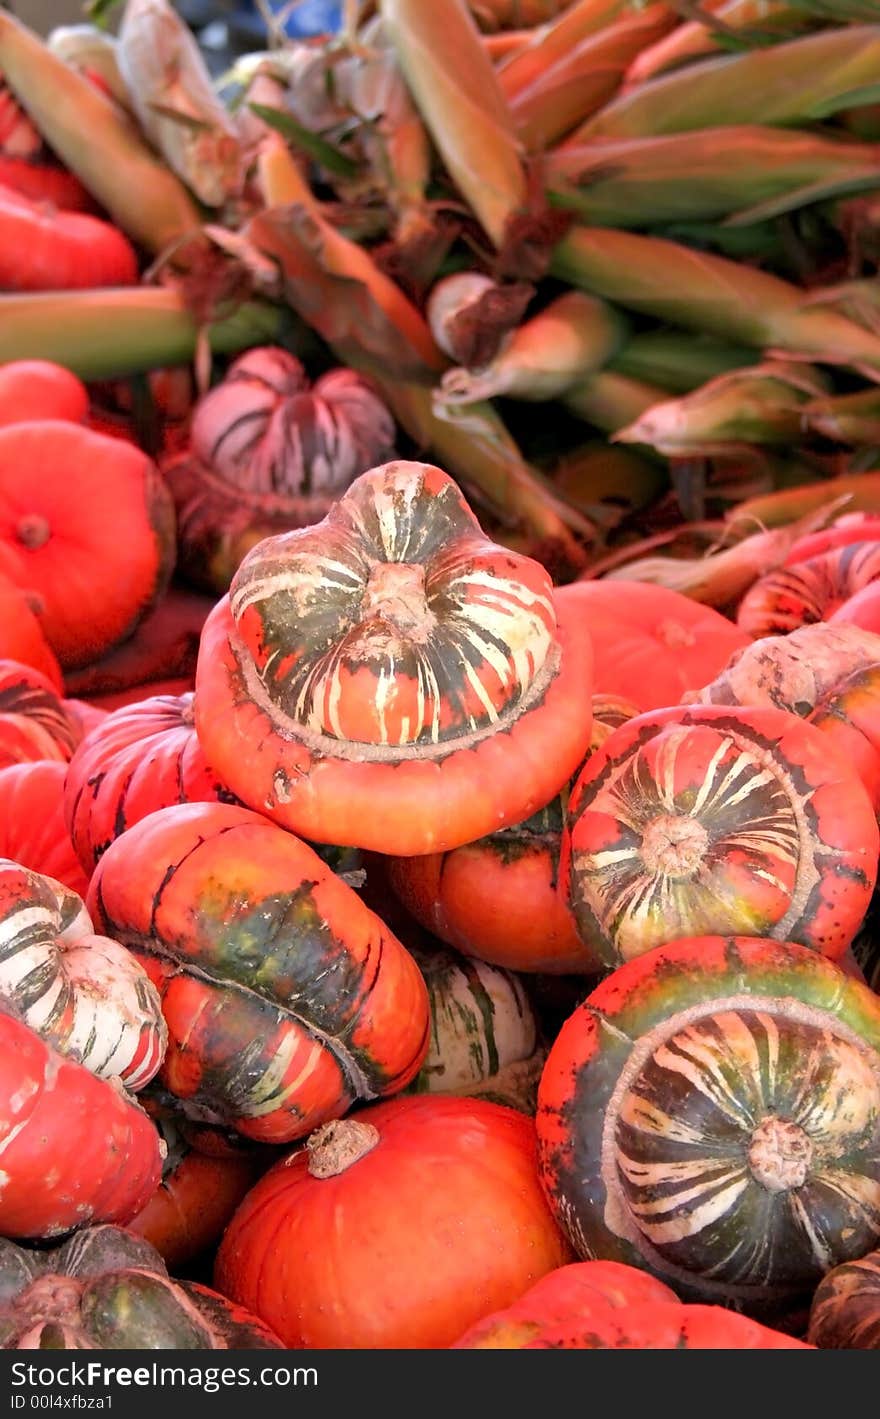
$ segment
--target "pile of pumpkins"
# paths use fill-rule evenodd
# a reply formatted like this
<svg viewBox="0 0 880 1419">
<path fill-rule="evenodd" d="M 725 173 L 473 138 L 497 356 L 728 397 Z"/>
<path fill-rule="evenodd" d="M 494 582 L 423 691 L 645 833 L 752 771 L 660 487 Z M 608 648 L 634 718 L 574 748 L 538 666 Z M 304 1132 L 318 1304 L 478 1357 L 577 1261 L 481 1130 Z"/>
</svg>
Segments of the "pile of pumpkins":
<svg viewBox="0 0 880 1419">
<path fill-rule="evenodd" d="M 394 430 L 369 392 L 340 377 L 331 391 L 346 419 L 316 413 L 309 445 L 290 442 L 289 398 L 310 398 L 283 351 L 255 351 L 201 402 L 162 468 L 129 438 L 88 426 L 90 397 L 67 372 L 0 370 L 29 396 L 62 399 L 0 427 L 0 1021 L 0 1313 L 4 1346 L 161 1348 L 842 1348 L 880 1345 L 880 1005 L 874 904 L 880 851 L 880 519 L 850 518 L 792 544 L 785 565 L 754 580 L 731 617 L 666 588 L 607 578 L 555 586 L 543 565 L 486 535 L 460 487 L 438 466 L 393 456 Z M 186 556 L 207 599 L 191 682 L 137 684 L 112 707 L 70 692 L 77 672 L 123 649 L 166 595 L 179 554 L 179 527 L 199 524 Z M 303 524 L 224 545 L 218 489 L 193 493 L 192 472 L 208 461 L 264 496 L 288 454 L 315 472 L 317 441 L 340 449 L 345 485 L 316 474 Z M 228 438 L 211 421 L 225 399 Z"/>
</svg>

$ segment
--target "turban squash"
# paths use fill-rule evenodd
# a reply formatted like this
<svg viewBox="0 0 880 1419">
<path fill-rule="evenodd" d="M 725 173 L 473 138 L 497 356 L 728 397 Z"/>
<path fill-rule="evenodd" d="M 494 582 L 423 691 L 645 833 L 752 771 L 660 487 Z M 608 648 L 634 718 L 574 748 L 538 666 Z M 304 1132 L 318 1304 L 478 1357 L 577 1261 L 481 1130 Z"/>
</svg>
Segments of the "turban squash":
<svg viewBox="0 0 880 1419">
<path fill-rule="evenodd" d="M 673 941 L 626 963 L 607 977 L 568 1018 L 551 1048 L 539 1088 L 536 1122 L 542 1183 L 556 1215 L 579 1256 L 639 1265 L 669 1285 L 686 1301 L 722 1305 L 780 1324 L 803 1309 L 821 1278 L 837 1264 L 863 1256 L 880 1237 L 880 999 L 817 952 L 792 944 L 755 938 L 714 936 Z"/>
<path fill-rule="evenodd" d="M 159 1078 L 189 1118 L 225 1125 L 258 1142 L 288 1142 L 345 1113 L 354 1102 L 402 1090 L 418 1072 L 427 1050 L 429 1023 L 427 989 L 414 959 L 350 888 L 304 842 L 248 809 L 220 803 L 192 803 L 159 809 L 131 827 L 107 848 L 93 873 L 87 901 L 97 923 L 128 947 L 159 989 L 170 1040 Z"/>
<path fill-rule="evenodd" d="M 554 797 L 574 771 L 589 745 L 591 722 L 591 645 L 555 607 L 549 575 L 540 564 L 489 541 L 449 475 L 432 465 L 397 460 L 362 474 L 316 526 L 263 540 L 243 559 L 229 591 L 205 622 L 196 671 L 195 725 L 206 756 L 228 787 L 242 800 L 310 841 L 333 842 L 399 856 L 455 847 L 527 817 Z"/>
</svg>

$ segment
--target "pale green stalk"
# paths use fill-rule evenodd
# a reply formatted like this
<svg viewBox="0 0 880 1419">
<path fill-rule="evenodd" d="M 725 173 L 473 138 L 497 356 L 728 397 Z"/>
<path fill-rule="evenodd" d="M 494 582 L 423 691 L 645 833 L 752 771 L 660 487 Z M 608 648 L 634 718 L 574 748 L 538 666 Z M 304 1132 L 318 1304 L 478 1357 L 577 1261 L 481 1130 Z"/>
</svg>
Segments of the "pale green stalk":
<svg viewBox="0 0 880 1419">
<path fill-rule="evenodd" d="M 504 247 L 512 221 L 525 212 L 528 197 L 525 168 L 511 113 L 499 86 L 496 71 L 481 42 L 479 33 L 463 0 L 384 0 L 379 0 L 383 27 L 397 54 L 398 61 L 418 109 L 450 175 L 496 248 Z"/>
<path fill-rule="evenodd" d="M 119 378 L 194 360 L 202 332 L 180 294 L 167 287 L 128 287 L 54 293 L 0 295 L 0 364 L 19 359 L 43 359 L 62 365 L 86 381 Z M 242 304 L 205 329 L 211 350 L 219 354 L 233 354 L 256 345 L 278 342 L 288 321 L 282 308 L 272 303 L 252 301 Z"/>
<path fill-rule="evenodd" d="M 589 35 L 510 98 L 510 107 L 519 136 L 530 151 L 543 151 L 599 109 L 615 94 L 633 57 L 675 23 L 666 5 L 653 3 L 643 11 L 625 14 L 597 34 Z"/>
<path fill-rule="evenodd" d="M 436 407 L 471 403 L 501 395 L 532 401 L 553 399 L 590 374 L 601 368 L 616 353 L 628 332 L 624 319 L 604 302 L 575 290 L 564 293 L 513 331 L 490 362 L 476 370 L 458 366 L 445 372 L 436 393 Z"/>
<path fill-rule="evenodd" d="M 74 172 L 122 230 L 153 253 L 160 253 L 184 236 L 197 234 L 201 217 L 184 184 L 145 143 L 112 99 L 50 51 L 38 36 L 6 12 L 0 11 L 0 72 L 53 151 Z"/>
<path fill-rule="evenodd" d="M 613 434 L 633 422 L 654 405 L 668 398 L 668 390 L 610 370 L 604 370 L 570 387 L 562 394 L 562 401 L 569 411 L 606 434 Z"/>
<path fill-rule="evenodd" d="M 757 357 L 756 349 L 743 345 L 735 345 L 704 335 L 696 335 L 680 330 L 657 329 L 635 333 L 608 363 L 608 370 L 622 374 L 672 393 L 687 393 L 728 370 L 744 367 L 754 363 Z"/>
<path fill-rule="evenodd" d="M 804 407 L 828 390 L 820 375 L 806 366 L 770 361 L 750 368 L 725 373 L 689 394 L 654 405 L 630 425 L 618 431 L 614 436 L 617 441 L 651 446 L 667 457 L 716 456 L 731 452 L 741 445 L 783 445 L 796 441 L 803 429 Z"/>
<path fill-rule="evenodd" d="M 737 224 L 749 224 L 839 194 L 880 187 L 880 146 L 843 142 L 818 134 L 750 125 L 738 125 L 643 138 L 597 140 L 577 146 L 567 146 L 547 157 L 543 180 L 554 204 L 576 211 L 586 223 L 622 228 L 643 228 L 670 222 L 728 219 Z"/>
<path fill-rule="evenodd" d="M 675 325 L 799 360 L 847 365 L 874 381 L 880 381 L 880 338 L 832 310 L 804 305 L 805 291 L 771 274 L 660 238 L 605 228 L 574 227 L 554 249 L 551 268 L 555 276 L 608 301 Z"/>
<path fill-rule="evenodd" d="M 830 287 L 820 288 L 805 294 L 804 304 L 806 308 L 831 309 L 880 336 L 880 276 L 840 283 Z"/>
<path fill-rule="evenodd" d="M 578 128 L 568 141 L 581 142 L 598 137 L 636 137 L 747 123 L 778 125 L 804 124 L 880 98 L 880 25 L 855 25 L 824 29 L 784 43 L 702 61 L 629 89 Z"/>
</svg>

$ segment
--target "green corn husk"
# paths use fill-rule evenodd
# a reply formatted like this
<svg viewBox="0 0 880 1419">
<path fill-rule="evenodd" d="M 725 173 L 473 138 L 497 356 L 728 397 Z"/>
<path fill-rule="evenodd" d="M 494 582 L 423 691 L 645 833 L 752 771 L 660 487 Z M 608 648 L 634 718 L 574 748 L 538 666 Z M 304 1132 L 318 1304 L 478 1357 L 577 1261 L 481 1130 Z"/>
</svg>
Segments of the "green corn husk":
<svg viewBox="0 0 880 1419">
<path fill-rule="evenodd" d="M 636 421 L 613 435 L 616 441 L 650 446 L 668 457 L 710 457 L 732 453 L 741 445 L 783 445 L 796 441 L 803 428 L 805 406 L 829 390 L 818 372 L 801 365 L 790 365 L 780 361 L 769 361 L 752 367 L 723 374 L 689 394 L 653 406 Z"/>
<path fill-rule="evenodd" d="M 616 92 L 633 57 L 674 25 L 674 19 L 667 7 L 659 3 L 648 6 L 644 11 L 625 15 L 598 33 L 587 37 L 510 98 L 510 108 L 518 135 L 531 153 L 544 150 L 603 107 Z"/>
<path fill-rule="evenodd" d="M 556 398 L 571 386 L 602 367 L 617 352 L 627 335 L 627 324 L 620 314 L 602 301 L 571 290 L 554 299 L 547 307 L 514 330 L 488 365 L 475 369 L 456 367 L 445 372 L 435 396 L 439 406 L 465 404 L 502 395 L 527 400 L 541 401 Z"/>
<path fill-rule="evenodd" d="M 384 30 L 394 48 L 409 89 L 449 173 L 496 248 L 503 249 L 512 220 L 526 211 L 528 194 L 525 169 L 510 110 L 498 84 L 496 72 L 481 43 L 479 33 L 463 0 L 432 0 L 429 6 L 421 0 L 381 0 L 380 9 Z"/>
<path fill-rule="evenodd" d="M 737 508 L 727 514 L 728 520 L 739 519 L 743 524 L 750 522 L 765 528 L 778 528 L 815 513 L 827 505 L 834 509 L 833 515 L 852 512 L 866 512 L 880 515 L 880 468 L 874 471 L 841 475 L 807 486 L 797 486 L 742 501 Z"/>
<path fill-rule="evenodd" d="M 576 211 L 586 223 L 621 228 L 643 228 L 665 223 L 725 218 L 738 225 L 762 221 L 804 205 L 845 193 L 880 187 L 880 146 L 845 143 L 813 133 L 738 125 L 655 137 L 617 140 L 596 139 L 592 143 L 566 148 L 547 157 L 543 178 L 554 205 Z"/>
<path fill-rule="evenodd" d="M 604 370 L 568 388 L 562 396 L 561 401 L 569 411 L 602 432 L 611 435 L 634 422 L 656 404 L 668 399 L 669 390 L 608 370 Z"/>
<path fill-rule="evenodd" d="M 805 425 L 826 437 L 850 446 L 871 445 L 880 445 L 880 390 L 872 388 L 857 393 L 816 400 L 806 405 L 803 411 Z"/>
<path fill-rule="evenodd" d="M 594 519 L 601 520 L 604 526 L 615 525 L 627 514 L 647 507 L 667 490 L 669 483 L 667 470 L 660 461 L 627 448 L 611 445 L 604 441 L 593 441 L 570 450 L 548 471 L 554 486 L 568 499 Z"/>
<path fill-rule="evenodd" d="M 523 528 L 547 550 L 560 572 L 570 575 L 586 566 L 586 547 L 598 541 L 598 528 L 587 516 L 555 492 L 550 481 L 525 461 L 492 404 L 480 402 L 447 412 L 441 419 L 433 408 L 430 389 L 424 385 L 378 377 L 376 383 L 400 425 L 420 448 L 430 453 L 468 491 L 473 490 L 504 525 Z"/>
<path fill-rule="evenodd" d="M 682 331 L 659 329 L 635 333 L 608 363 L 608 369 L 676 394 L 688 393 L 724 372 L 754 364 L 758 355 L 754 348 L 743 345 L 734 345 L 703 335 L 686 334 Z"/>
<path fill-rule="evenodd" d="M 880 98 L 880 25 L 855 25 L 826 29 L 773 46 L 702 61 L 627 91 L 578 128 L 568 141 L 580 143 L 598 137 L 637 137 L 748 123 L 767 125 L 804 124 Z"/>
<path fill-rule="evenodd" d="M 118 35 L 116 51 L 121 74 L 130 96 L 130 102 L 144 133 L 174 171 L 205 206 L 217 207 L 240 194 L 245 178 L 245 157 L 233 119 L 215 92 L 202 53 L 191 29 L 166 0 L 126 0 Z"/>
<path fill-rule="evenodd" d="M 655 78 L 666 71 L 718 52 L 723 47 L 731 32 L 747 32 L 754 27 L 761 27 L 762 32 L 789 29 L 803 19 L 803 6 L 792 0 L 730 0 L 714 9 L 714 18 L 720 23 L 714 26 L 710 21 L 692 20 L 678 26 L 675 31 L 644 50 L 631 65 L 625 79 L 625 87 L 629 89 Z M 747 33 L 742 38 L 747 43 Z"/>
<path fill-rule="evenodd" d="M 91 73 L 99 76 L 117 102 L 125 109 L 130 108 L 130 98 L 127 87 L 119 69 L 118 48 L 115 36 L 90 23 L 56 26 L 48 35 L 46 42 L 50 52 L 81 73 Z"/>
<path fill-rule="evenodd" d="M 568 57 L 576 46 L 589 37 L 599 33 L 632 8 L 629 0 L 575 0 L 552 22 L 533 31 L 529 41 L 498 67 L 499 84 L 509 102 L 542 77 L 552 66 Z"/>
<path fill-rule="evenodd" d="M 40 38 L 8 14 L 0 10 L 0 72 L 53 151 L 80 180 L 124 232 L 152 252 L 159 253 L 185 236 L 197 234 L 201 216 L 185 186 L 144 143 L 133 127 L 107 95 L 49 51 Z"/>
<path fill-rule="evenodd" d="M 0 296 L 0 364 L 19 359 L 41 359 L 63 365 L 85 381 L 120 378 L 194 360 L 202 332 L 179 293 L 168 287 L 128 287 L 92 290 Z M 206 328 L 209 346 L 216 354 L 231 355 L 255 345 L 276 343 L 283 338 L 288 345 L 295 345 L 295 334 L 281 307 L 271 302 L 251 301 L 238 306 Z"/>
<path fill-rule="evenodd" d="M 660 238 L 611 229 L 578 227 L 572 229 L 554 249 L 551 268 L 556 276 L 610 302 L 672 324 L 795 359 L 849 366 L 873 381 L 880 381 L 880 338 L 833 311 L 804 305 L 805 291 L 773 275 Z"/>
<path fill-rule="evenodd" d="M 251 218 L 242 235 L 245 243 L 277 264 L 288 304 L 339 354 L 345 364 L 374 373 L 431 381 L 446 364 L 421 313 L 393 280 L 381 271 L 367 250 L 338 231 L 326 218 L 283 142 L 272 133 L 264 141 L 258 164 L 262 193 L 268 206 Z"/>
</svg>

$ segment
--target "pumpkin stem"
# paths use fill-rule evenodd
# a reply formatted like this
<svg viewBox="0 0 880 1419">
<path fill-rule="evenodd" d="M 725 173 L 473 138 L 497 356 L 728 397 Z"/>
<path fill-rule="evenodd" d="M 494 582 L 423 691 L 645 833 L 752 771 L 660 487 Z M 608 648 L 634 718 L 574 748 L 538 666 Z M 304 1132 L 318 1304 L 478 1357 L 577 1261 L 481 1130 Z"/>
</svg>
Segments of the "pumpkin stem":
<svg viewBox="0 0 880 1419">
<path fill-rule="evenodd" d="M 770 1193 L 778 1193 L 803 1186 L 811 1163 L 813 1150 L 812 1142 L 800 1124 L 770 1114 L 757 1126 L 752 1135 L 748 1152 L 749 1167 L 756 1181 Z"/>
<path fill-rule="evenodd" d="M 371 1124 L 352 1119 L 332 1121 L 314 1130 L 306 1141 L 309 1175 L 318 1178 L 326 1178 L 342 1173 L 375 1147 L 380 1137 L 379 1131 Z"/>
<path fill-rule="evenodd" d="M 22 516 L 19 520 L 15 529 L 17 538 L 22 544 L 30 549 L 36 549 L 46 544 L 50 537 L 51 530 L 48 522 L 44 516 L 35 513 Z"/>
</svg>

